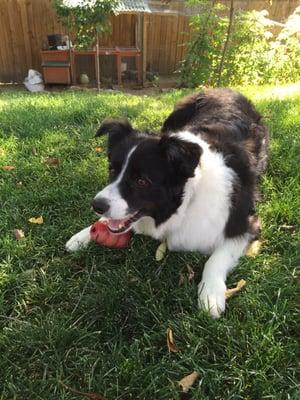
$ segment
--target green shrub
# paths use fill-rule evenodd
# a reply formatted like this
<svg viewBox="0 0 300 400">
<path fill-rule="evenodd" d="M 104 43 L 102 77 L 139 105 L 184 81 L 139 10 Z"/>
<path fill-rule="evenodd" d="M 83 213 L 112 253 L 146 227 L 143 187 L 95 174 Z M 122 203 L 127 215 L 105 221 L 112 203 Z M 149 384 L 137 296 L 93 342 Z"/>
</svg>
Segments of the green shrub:
<svg viewBox="0 0 300 400">
<path fill-rule="evenodd" d="M 296 9 L 278 33 L 274 35 L 270 28 L 274 31 L 277 27 L 272 26 L 272 22 L 267 18 L 268 14 L 267 10 L 259 11 L 241 11 L 233 13 L 232 25 L 228 32 L 229 20 L 227 7 L 215 1 L 203 0 L 193 0 L 193 4 L 200 4 L 202 8 L 200 13 L 190 18 L 190 24 L 193 34 L 192 40 L 188 44 L 186 57 L 181 66 L 181 78 L 183 83 L 188 86 L 209 85 L 213 86 L 222 85 L 281 83 L 299 80 L 300 70 L 300 6 Z"/>
</svg>

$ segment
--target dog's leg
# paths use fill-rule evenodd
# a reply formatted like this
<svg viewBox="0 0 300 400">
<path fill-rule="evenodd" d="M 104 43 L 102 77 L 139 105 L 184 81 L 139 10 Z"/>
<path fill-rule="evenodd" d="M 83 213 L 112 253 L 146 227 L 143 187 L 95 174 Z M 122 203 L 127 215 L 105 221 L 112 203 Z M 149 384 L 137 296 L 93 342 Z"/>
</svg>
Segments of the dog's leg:
<svg viewBox="0 0 300 400">
<path fill-rule="evenodd" d="M 66 244 L 66 249 L 69 251 L 74 251 L 78 250 L 87 246 L 91 240 L 90 236 L 90 232 L 91 226 L 85 228 L 74 235 L 70 238 Z"/>
<path fill-rule="evenodd" d="M 224 243 L 214 251 L 206 263 L 204 269 L 201 281 L 198 286 L 198 297 L 199 307 L 208 310 L 214 318 L 218 318 L 225 309 L 225 298 L 226 284 L 225 284 L 227 275 L 235 266 L 240 258 L 244 253 L 250 240 L 250 234 L 245 234 L 244 236 L 232 239 L 225 239 Z"/>
</svg>

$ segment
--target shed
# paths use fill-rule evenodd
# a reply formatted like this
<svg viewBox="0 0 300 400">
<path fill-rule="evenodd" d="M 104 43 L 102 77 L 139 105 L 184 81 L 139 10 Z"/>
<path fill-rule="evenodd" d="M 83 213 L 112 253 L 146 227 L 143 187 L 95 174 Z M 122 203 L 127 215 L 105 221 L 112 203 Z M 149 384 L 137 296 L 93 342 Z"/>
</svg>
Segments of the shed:
<svg viewBox="0 0 300 400">
<path fill-rule="evenodd" d="M 180 24 L 179 18 L 183 16 L 187 23 L 187 16 L 191 13 L 189 8 L 186 7 L 183 0 L 172 1 L 168 0 L 120 0 L 114 10 L 115 16 L 111 18 L 113 30 L 112 35 L 108 34 L 100 36 L 100 46 L 113 43 L 108 37 L 113 35 L 114 39 L 113 46 L 123 46 L 114 35 L 114 28 L 117 28 L 113 22 L 119 17 L 119 28 L 125 37 L 128 29 L 134 28 L 134 40 L 128 45 L 133 45 L 141 50 L 142 58 L 142 81 L 145 82 L 147 70 L 153 73 L 163 73 L 167 74 L 174 71 L 182 57 L 182 48 L 177 52 L 179 46 L 183 47 L 183 40 L 179 40 L 180 31 L 184 26 Z M 171 72 L 162 67 L 161 60 L 158 60 L 160 65 L 153 65 L 152 61 L 156 53 L 158 56 L 163 52 L 167 52 L 171 49 L 172 51 L 168 59 L 174 60 Z M 80 6 L 85 2 L 81 0 L 64 0 L 64 4 L 70 8 Z M 121 24 L 122 16 L 123 20 L 131 18 L 130 23 Z M 89 4 L 94 0 L 87 0 Z M 166 44 L 171 47 L 168 50 Z M 148 59 L 148 52 L 150 56 Z"/>
</svg>

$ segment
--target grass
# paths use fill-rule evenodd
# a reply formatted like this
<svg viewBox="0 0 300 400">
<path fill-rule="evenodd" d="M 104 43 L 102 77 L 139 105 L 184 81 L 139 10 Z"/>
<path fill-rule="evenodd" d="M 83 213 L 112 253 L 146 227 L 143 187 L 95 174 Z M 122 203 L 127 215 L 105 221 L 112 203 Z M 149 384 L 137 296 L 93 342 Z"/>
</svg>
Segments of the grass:
<svg viewBox="0 0 300 400">
<path fill-rule="evenodd" d="M 216 321 L 197 309 L 197 288 L 205 258 L 199 254 L 170 253 L 159 267 L 154 257 L 157 242 L 145 237 L 134 237 L 130 250 L 112 250 L 94 245 L 75 254 L 65 253 L 64 244 L 69 237 L 95 219 L 90 209 L 91 198 L 105 184 L 107 177 L 105 152 L 96 153 L 96 146 L 105 147 L 105 139 L 93 139 L 96 127 L 107 116 L 127 116 L 137 128 L 158 130 L 175 103 L 185 92 L 175 91 L 151 97 L 140 97 L 117 93 L 87 93 L 69 92 L 33 95 L 25 92 L 3 92 L 0 96 L 0 166 L 12 165 L 16 168 L 11 171 L 0 170 L 0 233 L 0 399 L 78 399 L 59 382 L 78 390 L 101 393 L 108 400 L 234 399 L 300 399 L 300 394 L 297 356 L 299 328 L 297 309 L 298 291 L 296 267 L 300 265 L 299 235 L 300 205 L 300 89 L 287 91 L 253 87 L 240 89 L 253 100 L 264 115 L 271 132 L 270 165 L 262 183 L 263 201 L 260 206 L 260 214 L 263 221 L 263 249 L 256 258 L 244 258 L 229 278 L 228 287 L 243 277 L 247 282 L 246 290 L 229 301 L 225 316 Z M 201 376 L 187 397 L 180 395 L 176 388 L 176 381 L 195 370 Z M 195 270 L 194 282 L 178 286 L 180 269 L 188 262 Z M 166 328 L 171 326 L 179 352 L 168 354 L 165 337 Z M 42 162 L 49 156 L 58 157 L 61 161 L 58 166 L 47 166 Z M 43 215 L 44 225 L 28 224 L 28 218 Z M 24 229 L 25 239 L 17 241 L 13 232 L 15 228 Z"/>
</svg>

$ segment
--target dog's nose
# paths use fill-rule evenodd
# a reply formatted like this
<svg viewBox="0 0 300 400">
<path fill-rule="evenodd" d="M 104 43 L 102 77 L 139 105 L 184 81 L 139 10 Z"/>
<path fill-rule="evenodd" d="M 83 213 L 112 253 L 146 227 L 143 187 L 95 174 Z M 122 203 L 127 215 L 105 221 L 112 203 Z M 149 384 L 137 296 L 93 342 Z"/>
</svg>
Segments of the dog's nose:
<svg viewBox="0 0 300 400">
<path fill-rule="evenodd" d="M 106 200 L 102 198 L 96 198 L 98 197 L 94 198 L 92 202 L 92 206 L 95 212 L 99 214 L 103 214 L 108 211 L 109 207 L 109 205 Z"/>
</svg>

